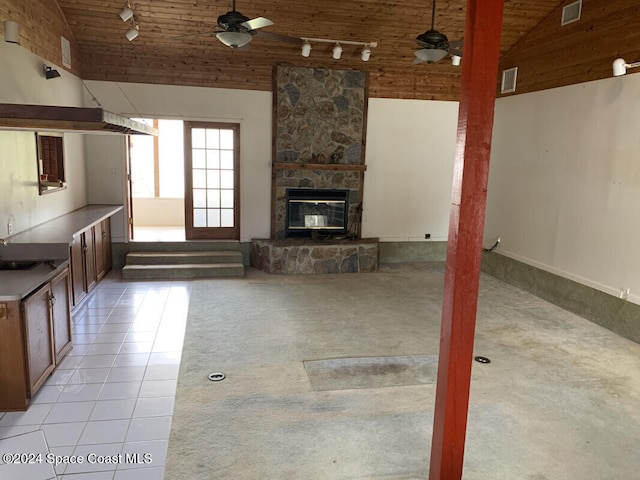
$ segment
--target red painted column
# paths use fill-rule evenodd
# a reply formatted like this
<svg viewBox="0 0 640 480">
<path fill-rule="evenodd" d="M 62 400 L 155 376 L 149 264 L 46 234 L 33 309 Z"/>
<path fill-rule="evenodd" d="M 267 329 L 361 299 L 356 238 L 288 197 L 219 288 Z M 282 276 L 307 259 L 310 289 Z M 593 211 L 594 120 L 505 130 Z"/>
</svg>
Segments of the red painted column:
<svg viewBox="0 0 640 480">
<path fill-rule="evenodd" d="M 503 10 L 503 0 L 467 0 L 460 101 L 447 254 L 433 432 L 429 480 L 460 480 L 462 476 L 476 316 L 489 167 Z"/>
</svg>

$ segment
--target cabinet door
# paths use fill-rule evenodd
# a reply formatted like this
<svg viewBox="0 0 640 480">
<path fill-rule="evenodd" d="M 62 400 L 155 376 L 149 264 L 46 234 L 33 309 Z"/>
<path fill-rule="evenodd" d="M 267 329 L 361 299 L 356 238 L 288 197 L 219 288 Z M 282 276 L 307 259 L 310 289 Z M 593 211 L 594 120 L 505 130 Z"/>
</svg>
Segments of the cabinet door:
<svg viewBox="0 0 640 480">
<path fill-rule="evenodd" d="M 28 389 L 25 356 L 25 349 L 24 330 L 22 325 L 21 306 L 20 300 L 10 302 L 0 302 L 0 411 L 25 410 L 28 404 L 27 393 Z"/>
<path fill-rule="evenodd" d="M 67 269 L 51 281 L 51 292 L 52 314 L 55 362 L 56 366 L 72 348 L 71 323 L 69 300 L 69 274 Z"/>
<path fill-rule="evenodd" d="M 106 273 L 105 268 L 104 241 L 104 234 L 102 224 L 98 224 L 93 227 L 93 232 L 95 243 L 95 256 L 96 278 L 98 282 L 103 278 Z"/>
<path fill-rule="evenodd" d="M 49 283 L 38 290 L 24 301 L 24 317 L 27 369 L 29 390 L 29 397 L 33 396 L 54 369 L 55 363 L 52 338 L 52 327 L 50 315 L 50 302 L 51 292 Z"/>
<path fill-rule="evenodd" d="M 94 228 L 91 228 L 82 234 L 84 245 L 85 278 L 86 280 L 86 291 L 90 292 L 96 284 L 97 280 L 95 256 L 95 249 Z"/>
<path fill-rule="evenodd" d="M 72 298 L 74 307 L 78 304 L 86 294 L 85 283 L 83 241 L 82 235 L 79 235 L 74 238 L 70 246 L 71 270 Z"/>
<path fill-rule="evenodd" d="M 106 218 L 101 224 L 103 245 L 102 243 L 103 257 L 104 273 L 108 273 L 112 267 L 112 246 L 111 235 L 110 218 Z"/>
</svg>

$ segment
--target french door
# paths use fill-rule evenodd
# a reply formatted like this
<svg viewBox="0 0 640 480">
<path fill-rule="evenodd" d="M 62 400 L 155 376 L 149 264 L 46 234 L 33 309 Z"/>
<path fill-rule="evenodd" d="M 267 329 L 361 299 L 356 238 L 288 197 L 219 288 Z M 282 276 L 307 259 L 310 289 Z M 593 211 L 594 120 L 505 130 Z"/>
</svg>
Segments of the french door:
<svg viewBox="0 0 640 480">
<path fill-rule="evenodd" d="M 239 221 L 240 217 L 239 186 L 239 124 L 184 121 L 185 167 L 185 232 L 187 240 L 208 239 L 240 239 Z"/>
</svg>

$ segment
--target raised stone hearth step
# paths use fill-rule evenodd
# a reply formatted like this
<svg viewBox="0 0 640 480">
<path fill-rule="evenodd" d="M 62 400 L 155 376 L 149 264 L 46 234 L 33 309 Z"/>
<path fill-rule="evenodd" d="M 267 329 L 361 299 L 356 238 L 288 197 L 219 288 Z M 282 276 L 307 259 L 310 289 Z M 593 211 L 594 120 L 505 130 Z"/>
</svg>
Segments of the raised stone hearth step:
<svg viewBox="0 0 640 480">
<path fill-rule="evenodd" d="M 145 265 L 188 264 L 211 264 L 242 263 L 242 253 L 239 251 L 181 251 L 177 252 L 129 252 L 126 257 L 126 265 Z"/>
<path fill-rule="evenodd" d="M 138 265 L 126 265 L 122 271 L 122 277 L 126 279 L 186 279 L 201 278 L 224 277 L 243 277 L 245 273 L 243 263 L 184 263 L 182 264 Z"/>
</svg>

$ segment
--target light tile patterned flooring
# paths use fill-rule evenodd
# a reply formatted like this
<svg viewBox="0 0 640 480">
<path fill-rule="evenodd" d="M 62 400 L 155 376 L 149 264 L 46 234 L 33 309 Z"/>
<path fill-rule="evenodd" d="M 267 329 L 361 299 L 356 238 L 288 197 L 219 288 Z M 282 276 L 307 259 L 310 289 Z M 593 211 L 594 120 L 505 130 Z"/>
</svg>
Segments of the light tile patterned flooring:
<svg viewBox="0 0 640 480">
<path fill-rule="evenodd" d="M 63 463 L 55 468 L 44 460 L 40 465 L 5 465 L 0 459 L 0 479 L 18 480 L 162 480 L 171 423 L 179 366 L 188 310 L 191 285 L 190 281 L 170 282 L 121 281 L 119 272 L 111 272 L 73 313 L 73 349 L 39 391 L 26 412 L 0 412 L 0 454 L 18 447 L 23 449 L 12 453 L 27 453 L 44 438 L 48 452 L 55 455 L 83 457 L 83 464 Z M 123 454 L 121 463 L 90 463 L 90 454 L 112 456 Z M 124 463 L 127 454 L 139 453 L 139 463 Z"/>
</svg>

